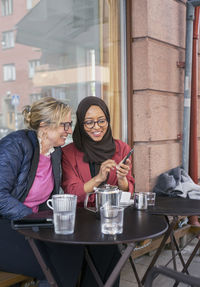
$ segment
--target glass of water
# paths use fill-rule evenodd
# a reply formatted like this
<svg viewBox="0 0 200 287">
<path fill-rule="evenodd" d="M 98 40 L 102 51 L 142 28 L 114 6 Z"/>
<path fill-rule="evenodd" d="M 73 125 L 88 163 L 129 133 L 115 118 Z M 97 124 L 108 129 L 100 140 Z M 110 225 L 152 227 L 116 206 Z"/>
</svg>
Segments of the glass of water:
<svg viewBox="0 0 200 287">
<path fill-rule="evenodd" d="M 53 195 L 52 199 L 47 200 L 47 204 L 49 208 L 53 209 L 53 216 L 54 230 L 56 234 L 72 234 L 74 231 L 75 219 L 76 213 L 77 197 L 76 195 L 64 194 L 56 194 L 58 195 Z"/>
<path fill-rule="evenodd" d="M 101 232 L 104 234 L 109 234 L 113 235 L 115 234 L 119 234 L 123 232 L 123 223 L 124 213 L 124 209 L 123 207 L 115 206 L 104 206 L 100 208 L 101 224 Z"/>
<path fill-rule="evenodd" d="M 156 197 L 156 193 L 152 192 L 147 192 L 147 202 L 148 206 L 154 206 L 155 204 Z"/>
</svg>

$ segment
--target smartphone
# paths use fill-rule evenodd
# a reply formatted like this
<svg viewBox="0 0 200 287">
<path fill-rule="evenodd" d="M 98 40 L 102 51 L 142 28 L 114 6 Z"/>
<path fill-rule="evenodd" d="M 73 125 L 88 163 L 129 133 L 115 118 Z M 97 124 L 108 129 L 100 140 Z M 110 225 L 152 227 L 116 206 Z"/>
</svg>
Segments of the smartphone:
<svg viewBox="0 0 200 287">
<path fill-rule="evenodd" d="M 130 157 L 134 150 L 134 149 L 133 147 L 124 159 L 122 163 L 125 164 L 126 160 Z"/>
</svg>

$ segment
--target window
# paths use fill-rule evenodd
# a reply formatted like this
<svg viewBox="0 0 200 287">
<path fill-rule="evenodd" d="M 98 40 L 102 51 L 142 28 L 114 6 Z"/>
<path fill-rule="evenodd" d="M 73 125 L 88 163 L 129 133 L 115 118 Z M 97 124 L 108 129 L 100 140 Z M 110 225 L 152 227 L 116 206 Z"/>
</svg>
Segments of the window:
<svg viewBox="0 0 200 287">
<path fill-rule="evenodd" d="M 126 0 L 76 0 L 72 1 L 66 0 L 58 0 L 54 1 L 46 0 L 0 0 L 0 4 L 2 8 L 2 15 L 13 13 L 12 17 L 4 17 L 0 26 L 2 49 L 0 47 L 0 59 L 4 59 L 3 64 L 16 64 L 2 66 L 4 81 L 0 81 L 0 89 L 3 99 L 3 103 L 0 107 L 0 127 L 2 123 L 12 128 L 16 128 L 13 106 L 8 103 L 6 94 L 7 90 L 20 95 L 20 103 L 17 110 L 21 111 L 24 105 L 32 103 L 41 97 L 49 95 L 69 103 L 75 112 L 80 100 L 89 95 L 99 97 L 105 100 L 109 108 L 111 117 L 112 133 L 115 138 L 126 140 L 125 132 L 127 128 L 127 106 L 125 101 L 126 95 L 126 72 L 125 68 L 126 58 L 126 39 L 125 22 Z M 18 116 L 18 127 L 23 127 L 23 117 Z M 8 112 L 13 115 L 12 126 L 8 119 Z M 73 111 L 72 117 L 76 118 Z M 120 39 L 123 33 L 124 38 Z M 122 51 L 122 43 L 124 48 Z"/>
<path fill-rule="evenodd" d="M 13 12 L 13 0 L 1 0 L 2 12 L 2 16 L 7 16 L 12 14 Z"/>
<path fill-rule="evenodd" d="M 36 101 L 42 98 L 42 96 L 39 92 L 38 94 L 36 93 L 34 94 L 30 94 L 30 102 L 31 104 Z"/>
<path fill-rule="evenodd" d="M 12 81 L 16 80 L 16 74 L 15 65 L 13 64 L 6 64 L 8 65 L 4 65 L 3 68 L 3 80 L 6 81 Z"/>
<path fill-rule="evenodd" d="M 32 60 L 30 61 L 29 62 L 29 78 L 33 78 L 33 75 L 34 77 L 36 66 L 37 68 L 40 64 L 40 61 L 38 60 Z"/>
<path fill-rule="evenodd" d="M 27 0 L 26 3 L 27 10 L 28 10 L 32 9 L 33 5 L 33 0 Z"/>
<path fill-rule="evenodd" d="M 5 49 L 11 48 L 14 47 L 14 32 L 12 31 L 6 31 L 8 32 L 3 32 L 2 35 L 2 48 Z"/>
</svg>

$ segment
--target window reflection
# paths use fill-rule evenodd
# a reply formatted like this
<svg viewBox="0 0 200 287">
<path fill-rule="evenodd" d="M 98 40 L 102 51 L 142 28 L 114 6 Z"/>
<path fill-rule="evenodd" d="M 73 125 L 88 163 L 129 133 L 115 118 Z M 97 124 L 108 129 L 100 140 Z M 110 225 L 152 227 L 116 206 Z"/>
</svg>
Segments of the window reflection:
<svg viewBox="0 0 200 287">
<path fill-rule="evenodd" d="M 115 136 L 120 138 L 120 100 L 121 94 L 120 81 L 120 56 L 119 1 L 103 0 L 54 0 L 42 1 L 34 0 L 30 1 L 14 0 L 2 0 L 2 16 L 0 20 L 6 27 L 7 32 L 15 30 L 16 36 L 14 49 L 4 50 L 0 51 L 2 55 L 2 70 L 4 82 L 0 83 L 2 98 L 0 125 L 12 129 L 16 129 L 16 116 L 18 121 L 17 128 L 23 128 L 23 122 L 20 112 L 25 104 L 29 104 L 42 97 L 50 95 L 71 104 L 74 113 L 81 99 L 87 96 L 95 96 L 103 98 L 107 103 L 111 112 L 111 122 Z M 19 103 L 16 105 L 13 101 L 13 94 L 19 95 Z M 6 38 L 6 34 L 4 34 L 4 42 L 10 42 Z M 75 113 L 72 116 L 73 123 L 75 123 Z M 5 81 L 14 81 L 14 83 L 6 84 Z M 2 26 L 0 24 L 0 32 L 4 33 Z M 12 12 L 12 16 L 6 17 L 6 16 Z M 9 63 L 11 57 L 13 62 Z M 9 17 L 13 17 L 11 22 Z"/>
<path fill-rule="evenodd" d="M 13 0 L 1 0 L 1 9 L 2 7 L 1 11 L 2 10 L 1 12 L 2 16 L 7 16 L 12 14 L 13 12 Z"/>
<path fill-rule="evenodd" d="M 15 64 L 7 64 L 3 66 L 3 80 L 6 81 L 15 81 L 16 79 L 16 73 Z"/>
<path fill-rule="evenodd" d="M 2 48 L 5 49 L 11 48 L 14 47 L 14 32 L 12 31 L 5 31 L 7 32 L 3 32 L 2 35 Z"/>
</svg>

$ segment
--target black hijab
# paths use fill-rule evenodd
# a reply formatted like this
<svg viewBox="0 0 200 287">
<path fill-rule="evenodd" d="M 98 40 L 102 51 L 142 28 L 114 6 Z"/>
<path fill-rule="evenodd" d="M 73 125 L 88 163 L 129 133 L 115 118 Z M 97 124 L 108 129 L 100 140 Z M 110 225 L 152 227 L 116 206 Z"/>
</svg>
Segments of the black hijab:
<svg viewBox="0 0 200 287">
<path fill-rule="evenodd" d="M 101 163 L 108 159 L 112 158 L 115 152 L 115 143 L 113 138 L 111 129 L 110 124 L 110 116 L 108 108 L 104 101 L 97 97 L 90 96 L 85 98 L 80 102 L 76 112 L 77 120 L 73 134 L 73 139 L 74 143 L 78 150 L 82 151 L 84 154 L 83 160 L 90 163 L 95 165 L 95 176 L 99 171 Z M 93 105 L 99 106 L 104 113 L 108 122 L 108 126 L 107 131 L 101 141 L 96 142 L 86 133 L 84 129 L 84 123 L 86 111 Z"/>
</svg>

